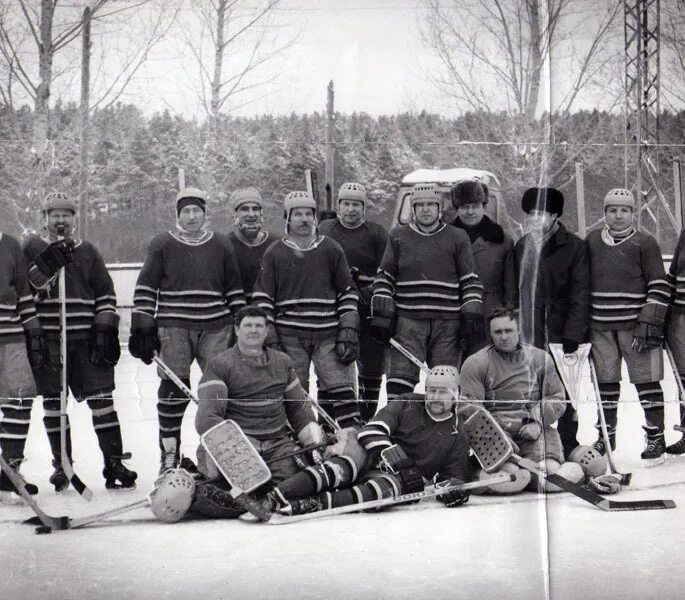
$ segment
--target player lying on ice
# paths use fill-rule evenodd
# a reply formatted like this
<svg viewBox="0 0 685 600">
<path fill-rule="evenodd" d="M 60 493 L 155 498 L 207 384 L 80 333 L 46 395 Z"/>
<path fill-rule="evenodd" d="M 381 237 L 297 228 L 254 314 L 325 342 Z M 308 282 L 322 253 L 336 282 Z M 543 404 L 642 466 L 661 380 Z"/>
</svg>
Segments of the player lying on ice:
<svg viewBox="0 0 685 600">
<path fill-rule="evenodd" d="M 537 463 L 548 473 L 555 473 L 575 483 L 583 483 L 586 478 L 593 489 L 601 493 L 616 493 L 619 488 L 618 481 L 604 474 L 607 467 L 606 458 L 589 446 L 577 446 L 565 461 L 560 435 L 554 425 L 564 412 L 566 403 L 563 385 L 557 373 L 551 356 L 543 350 L 520 341 L 517 311 L 499 307 L 488 316 L 488 325 L 492 343 L 471 356 L 464 362 L 461 373 L 461 401 L 458 417 L 465 421 L 477 408 L 485 408 L 490 412 L 513 442 L 515 453 Z M 527 490 L 537 491 L 540 487 L 536 477 L 532 477 L 530 472 L 512 463 L 505 463 L 501 469 L 514 475 L 515 480 L 486 488 L 486 493 L 511 494 Z M 562 491 L 556 486 L 545 482 L 543 487 L 546 492 Z M 475 477 L 491 477 L 481 471 Z"/>
</svg>

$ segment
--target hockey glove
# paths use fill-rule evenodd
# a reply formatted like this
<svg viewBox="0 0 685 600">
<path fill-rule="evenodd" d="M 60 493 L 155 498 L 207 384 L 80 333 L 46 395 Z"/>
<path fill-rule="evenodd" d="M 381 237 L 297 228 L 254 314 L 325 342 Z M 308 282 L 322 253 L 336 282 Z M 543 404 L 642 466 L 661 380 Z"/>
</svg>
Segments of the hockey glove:
<svg viewBox="0 0 685 600">
<path fill-rule="evenodd" d="M 662 346 L 664 340 L 663 325 L 656 325 L 644 322 L 638 322 L 633 331 L 633 338 L 631 346 L 636 352 L 645 352 Z"/>
<path fill-rule="evenodd" d="M 118 362 L 121 354 L 118 333 L 119 315 L 110 311 L 105 311 L 96 315 L 94 323 L 91 329 L 90 342 L 90 361 L 97 366 L 115 366 Z"/>
<path fill-rule="evenodd" d="M 619 479 L 613 475 L 603 475 L 589 479 L 588 483 L 588 487 L 599 494 L 607 494 L 609 495 L 618 493 L 621 489 L 621 485 Z"/>
<path fill-rule="evenodd" d="M 396 475 L 401 484 L 401 493 L 404 494 L 418 492 L 424 489 L 423 479 L 416 464 L 399 445 L 395 444 L 385 449 L 381 452 L 381 462 L 380 467 L 384 472 Z"/>
<path fill-rule="evenodd" d="M 35 258 L 34 263 L 43 274 L 49 278 L 53 276 L 64 266 L 74 260 L 73 251 L 75 244 L 74 239 L 63 239 L 52 243 Z"/>
<path fill-rule="evenodd" d="M 143 327 L 132 329 L 128 344 L 130 354 L 134 357 L 139 359 L 148 365 L 152 363 L 155 352 L 159 352 L 161 347 L 156 325 L 151 327 Z"/>
<path fill-rule="evenodd" d="M 30 365 L 33 370 L 38 370 L 43 368 L 49 363 L 49 354 L 47 341 L 45 336 L 40 328 L 27 330 L 26 335 L 27 352 Z"/>
<path fill-rule="evenodd" d="M 518 431 L 517 438 L 522 441 L 533 441 L 538 440 L 542 432 L 540 424 L 534 421 L 529 421 L 531 422 L 524 423 Z"/>
<path fill-rule="evenodd" d="M 437 496 L 437 500 L 443 503 L 448 508 L 458 507 L 468 502 L 470 496 L 468 492 L 460 490 L 452 490 Z M 450 484 L 463 484 L 463 481 L 455 478 L 450 480 Z"/>
<path fill-rule="evenodd" d="M 370 335 L 380 343 L 385 346 L 387 346 L 394 333 L 395 307 L 394 299 L 388 296 L 374 295 L 371 300 Z"/>
<path fill-rule="evenodd" d="M 336 340 L 335 351 L 339 361 L 345 365 L 349 365 L 357 359 L 359 350 L 358 332 L 359 316 L 356 312 L 349 311 L 341 315 Z"/>
<path fill-rule="evenodd" d="M 562 339 L 562 345 L 563 351 L 565 355 L 574 354 L 577 350 L 579 346 L 579 343 L 573 340 L 569 339 Z"/>
<path fill-rule="evenodd" d="M 464 340 L 468 347 L 472 347 L 481 343 L 485 340 L 485 325 L 482 315 L 474 313 L 462 313 L 462 319 L 459 334 L 461 339 Z"/>
</svg>

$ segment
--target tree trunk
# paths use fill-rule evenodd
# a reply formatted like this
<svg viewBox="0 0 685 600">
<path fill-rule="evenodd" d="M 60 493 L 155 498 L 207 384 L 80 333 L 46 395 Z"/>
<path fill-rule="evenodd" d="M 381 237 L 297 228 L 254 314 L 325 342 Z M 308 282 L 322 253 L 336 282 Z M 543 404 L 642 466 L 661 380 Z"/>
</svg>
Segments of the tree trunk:
<svg viewBox="0 0 685 600">
<path fill-rule="evenodd" d="M 223 73 L 224 35 L 226 4 L 226 0 L 219 0 L 216 9 L 217 13 L 216 28 L 216 37 L 214 71 L 211 86 L 210 125 L 210 138 L 214 150 L 218 145 L 218 127 L 221 98 L 222 79 Z"/>
<path fill-rule="evenodd" d="M 48 135 L 50 86 L 52 78 L 52 71 L 54 51 L 52 43 L 52 27 L 55 7 L 53 0 L 41 0 L 40 31 L 39 64 L 39 74 L 40 80 L 36 93 L 33 135 L 33 145 L 38 159 L 42 159 L 46 146 Z"/>
<path fill-rule="evenodd" d="M 530 41 L 531 63 L 530 84 L 527 96 L 525 99 L 525 109 L 526 123 L 528 126 L 535 121 L 535 115 L 538 101 L 542 68 L 542 52 L 541 48 L 543 40 L 543 35 L 539 7 L 539 0 L 528 0 L 528 7 L 530 27 Z M 544 2 L 548 0 L 541 0 Z"/>
</svg>

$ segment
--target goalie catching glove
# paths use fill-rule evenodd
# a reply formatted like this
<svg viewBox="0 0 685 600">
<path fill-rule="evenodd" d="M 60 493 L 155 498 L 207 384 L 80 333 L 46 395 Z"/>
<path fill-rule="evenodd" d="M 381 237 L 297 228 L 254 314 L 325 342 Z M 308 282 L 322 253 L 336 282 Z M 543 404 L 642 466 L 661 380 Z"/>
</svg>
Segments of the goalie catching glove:
<svg viewBox="0 0 685 600">
<path fill-rule="evenodd" d="M 448 508 L 458 507 L 468 502 L 470 496 L 468 492 L 461 490 L 456 490 L 456 489 L 437 496 L 437 500 L 443 503 Z M 465 483 L 462 480 L 454 478 L 450 480 L 450 485 L 460 485 Z"/>
<path fill-rule="evenodd" d="M 381 460 L 380 467 L 382 471 L 396 475 L 400 482 L 402 487 L 402 494 L 412 493 L 424 490 L 424 482 L 416 464 L 399 445 L 396 444 L 384 449 L 381 453 Z"/>
<path fill-rule="evenodd" d="M 589 479 L 587 484 L 589 488 L 596 492 L 596 493 L 609 495 L 618 493 L 622 489 L 621 484 L 619 479 L 613 475 L 603 475 Z"/>
</svg>

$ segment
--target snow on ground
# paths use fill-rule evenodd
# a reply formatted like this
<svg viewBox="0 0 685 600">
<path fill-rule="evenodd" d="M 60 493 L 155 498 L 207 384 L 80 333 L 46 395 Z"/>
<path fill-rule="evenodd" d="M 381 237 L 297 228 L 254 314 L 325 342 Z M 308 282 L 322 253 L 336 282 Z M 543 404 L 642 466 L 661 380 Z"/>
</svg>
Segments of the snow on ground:
<svg viewBox="0 0 685 600">
<path fill-rule="evenodd" d="M 544 498 L 529 493 L 515 498 L 473 497 L 467 506 L 450 510 L 433 501 L 381 513 L 350 515 L 281 526 L 233 521 L 186 521 L 171 525 L 156 521 L 148 509 L 140 509 L 82 529 L 39 536 L 21 520 L 33 515 L 28 507 L 0 505 L 0 554 L 4 578 L 1 597 L 15 599 L 176 599 L 192 597 L 208 599 L 369 599 L 474 598 L 543 599 L 549 594 L 554 600 L 681 598 L 685 577 L 682 573 L 679 541 L 685 538 L 685 458 L 669 458 L 664 464 L 646 469 L 638 456 L 642 449 L 641 412 L 631 385 L 625 387 L 621 408 L 617 460 L 620 469 L 633 472 L 633 485 L 620 494 L 619 499 L 673 498 L 679 506 L 674 510 L 606 513 L 565 493 Z M 87 503 L 72 490 L 57 496 L 47 482 L 51 468 L 40 403 L 35 406 L 23 472 L 42 489 L 37 499 L 47 514 L 77 518 L 143 499 L 157 476 L 158 460 L 155 400 L 158 381 L 154 370 L 124 354 L 117 370 L 116 404 L 122 423 L 125 449 L 133 453 L 131 464 L 139 473 L 139 487 L 131 493 L 104 490 L 101 460 L 87 405 L 74 405 L 71 410 L 76 471 L 95 493 L 92 501 Z M 593 404 L 581 401 L 581 442 L 589 443 L 595 438 Z M 194 458 L 197 441 L 190 407 L 184 426 L 184 453 Z M 676 421 L 675 389 L 672 376 L 665 381 L 668 428 Z M 669 430 L 666 441 L 674 441 L 678 434 Z"/>
</svg>

